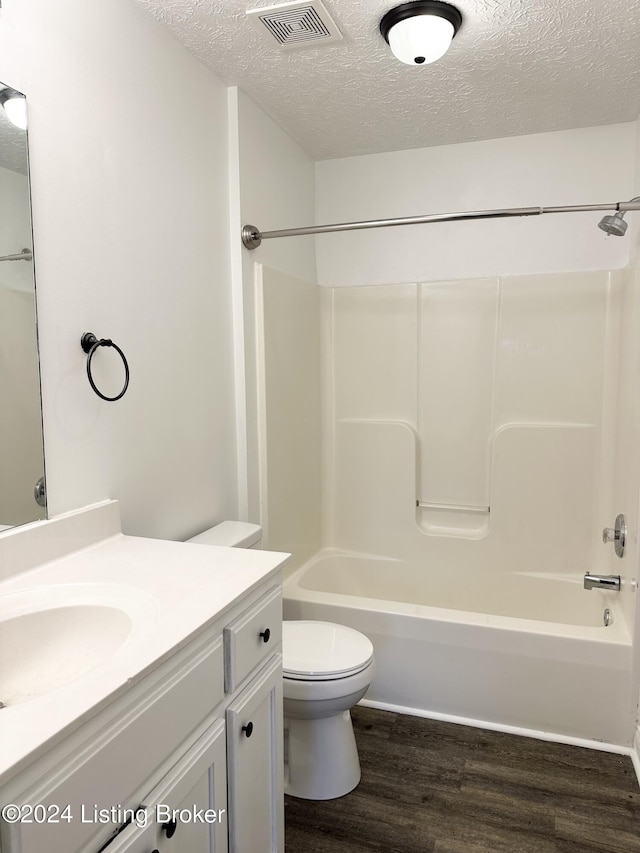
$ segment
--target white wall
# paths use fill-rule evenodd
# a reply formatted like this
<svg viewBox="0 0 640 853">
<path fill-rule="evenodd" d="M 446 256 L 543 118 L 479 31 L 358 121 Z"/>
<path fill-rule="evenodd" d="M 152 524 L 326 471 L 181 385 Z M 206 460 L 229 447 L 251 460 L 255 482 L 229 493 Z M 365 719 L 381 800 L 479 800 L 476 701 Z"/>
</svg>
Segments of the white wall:
<svg viewBox="0 0 640 853">
<path fill-rule="evenodd" d="M 632 195 L 634 151 L 634 124 L 623 124 L 324 161 L 317 164 L 317 223 L 324 223 L 506 207 L 585 204 L 626 200 Z M 499 220 L 446 223 L 325 235 L 317 237 L 318 283 L 328 286 L 467 279 L 491 276 L 620 268 L 628 264 L 629 242 L 609 237 L 595 227 L 601 214 L 581 213 Z"/>
<path fill-rule="evenodd" d="M 0 15 L 0 79 L 27 94 L 30 120 L 29 132 L 43 391 L 47 481 L 51 516 L 107 498 L 120 498 L 125 532 L 177 539 L 237 513 L 231 299 L 229 282 L 227 120 L 226 89 L 177 42 L 129 0 L 5 0 Z M 130 361 L 131 383 L 127 396 L 117 403 L 101 402 L 88 385 L 79 338 L 87 329 L 117 342 Z M 122 377 L 113 352 L 96 355 L 109 378 L 107 393 L 113 393 Z"/>
<path fill-rule="evenodd" d="M 255 299 L 256 295 L 256 264 L 266 265 L 274 272 L 280 272 L 307 283 L 316 283 L 315 245 L 313 240 L 286 239 L 266 241 L 258 250 L 250 251 L 243 248 L 238 238 L 243 224 L 252 224 L 264 231 L 296 224 L 313 222 L 315 201 L 315 162 L 268 116 L 242 91 L 232 88 L 229 92 L 233 189 L 238 201 L 233 206 L 231 236 L 237 366 L 245 359 L 244 370 L 237 370 L 237 387 L 240 425 L 246 421 L 247 431 L 239 433 L 241 485 L 240 515 L 256 523 L 262 521 L 261 495 L 267 492 L 264 469 L 261 484 L 258 424 L 265 414 L 258 409 Z"/>
<path fill-rule="evenodd" d="M 313 223 L 315 208 L 315 161 L 295 142 L 261 109 L 244 92 L 234 89 L 237 101 L 240 159 L 240 197 L 242 224 L 250 223 L 264 231 Z M 309 282 L 316 281 L 316 261 L 313 240 L 302 238 L 266 240 L 259 249 L 250 252 L 243 249 L 243 258 L 252 264 L 256 262 Z"/>
</svg>

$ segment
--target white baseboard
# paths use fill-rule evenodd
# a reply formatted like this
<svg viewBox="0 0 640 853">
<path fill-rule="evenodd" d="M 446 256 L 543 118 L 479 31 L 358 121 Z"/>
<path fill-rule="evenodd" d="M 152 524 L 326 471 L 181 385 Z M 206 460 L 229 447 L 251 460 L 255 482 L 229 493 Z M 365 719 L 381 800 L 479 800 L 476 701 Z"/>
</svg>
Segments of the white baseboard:
<svg viewBox="0 0 640 853">
<path fill-rule="evenodd" d="M 636 730 L 634 741 L 634 745 L 631 751 L 631 757 L 638 780 L 640 785 L 640 726 L 638 726 Z"/>
<path fill-rule="evenodd" d="M 540 740 L 593 749 L 606 752 L 627 755 L 631 757 L 640 785 L 640 727 L 636 733 L 634 748 L 592 740 L 574 737 L 543 731 L 529 729 L 440 713 L 433 713 L 420 709 L 392 704 L 372 701 L 365 699 L 358 704 L 364 706 L 396 713 L 416 716 L 488 730 L 528 737 Z"/>
</svg>

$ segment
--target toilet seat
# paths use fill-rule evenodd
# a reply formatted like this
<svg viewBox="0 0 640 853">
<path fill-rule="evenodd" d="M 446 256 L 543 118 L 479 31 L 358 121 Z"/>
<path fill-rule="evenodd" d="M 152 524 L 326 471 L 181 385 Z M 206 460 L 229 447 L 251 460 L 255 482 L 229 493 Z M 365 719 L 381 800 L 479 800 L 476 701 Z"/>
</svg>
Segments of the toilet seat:
<svg viewBox="0 0 640 853">
<path fill-rule="evenodd" d="M 327 622 L 302 620 L 298 621 L 284 621 L 283 626 L 283 677 L 290 680 L 305 681 L 326 681 L 342 679 L 356 674 L 367 668 L 373 660 L 373 646 L 370 640 L 359 632 L 349 627 Z"/>
</svg>

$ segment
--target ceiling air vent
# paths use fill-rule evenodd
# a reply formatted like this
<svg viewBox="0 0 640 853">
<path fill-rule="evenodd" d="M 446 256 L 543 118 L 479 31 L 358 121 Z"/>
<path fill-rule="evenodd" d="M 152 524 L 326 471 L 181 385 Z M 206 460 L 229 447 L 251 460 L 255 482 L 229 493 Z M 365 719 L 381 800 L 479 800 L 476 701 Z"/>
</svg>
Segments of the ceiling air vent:
<svg viewBox="0 0 640 853">
<path fill-rule="evenodd" d="M 246 14 L 252 18 L 264 33 L 269 33 L 283 49 L 337 41 L 342 39 L 342 35 L 320 0 L 308 2 L 296 2 L 284 3 L 248 10 Z"/>
</svg>

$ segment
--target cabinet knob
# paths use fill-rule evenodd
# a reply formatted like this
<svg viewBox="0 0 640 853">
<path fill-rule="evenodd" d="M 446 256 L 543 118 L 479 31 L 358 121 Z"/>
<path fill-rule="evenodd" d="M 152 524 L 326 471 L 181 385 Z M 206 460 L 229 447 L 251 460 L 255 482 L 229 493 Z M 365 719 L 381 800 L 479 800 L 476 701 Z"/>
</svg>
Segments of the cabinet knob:
<svg viewBox="0 0 640 853">
<path fill-rule="evenodd" d="M 252 722 L 250 722 L 244 726 L 243 725 L 242 730 L 245 734 L 247 738 L 250 738 L 253 732 L 254 727 Z"/>
<path fill-rule="evenodd" d="M 271 635 L 270 629 L 266 628 L 264 631 L 260 632 L 259 636 L 262 638 L 264 643 L 268 643 Z"/>
<path fill-rule="evenodd" d="M 177 820 L 172 820 L 162 824 L 162 828 L 165 832 L 166 836 L 168 839 L 172 838 L 176 831 L 177 827 Z"/>
</svg>

